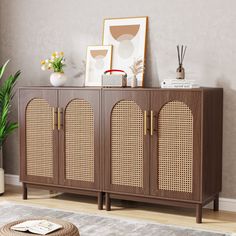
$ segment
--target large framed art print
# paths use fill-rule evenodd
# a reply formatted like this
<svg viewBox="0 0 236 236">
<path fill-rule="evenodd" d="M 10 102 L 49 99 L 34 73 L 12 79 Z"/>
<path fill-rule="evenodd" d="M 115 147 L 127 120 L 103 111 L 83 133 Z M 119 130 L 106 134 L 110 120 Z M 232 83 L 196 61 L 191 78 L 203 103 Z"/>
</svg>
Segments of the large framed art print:
<svg viewBox="0 0 236 236">
<path fill-rule="evenodd" d="M 147 23 L 147 17 L 136 17 L 132 18 L 120 18 L 106 19 L 104 20 L 103 41 L 103 45 L 113 45 L 112 62 L 112 69 L 119 69 L 123 70 L 127 73 L 128 85 L 130 85 L 130 81 L 132 77 L 132 73 L 131 68 L 135 61 L 142 60 L 143 68 L 145 61 L 146 41 Z M 143 86 L 143 81 L 144 71 L 137 76 L 138 86 Z"/>
</svg>

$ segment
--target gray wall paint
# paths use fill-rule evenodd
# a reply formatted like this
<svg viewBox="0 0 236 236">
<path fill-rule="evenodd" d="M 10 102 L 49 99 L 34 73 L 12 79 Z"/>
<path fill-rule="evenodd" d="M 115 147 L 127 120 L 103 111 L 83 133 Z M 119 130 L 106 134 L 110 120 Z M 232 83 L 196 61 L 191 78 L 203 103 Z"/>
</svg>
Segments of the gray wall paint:
<svg viewBox="0 0 236 236">
<path fill-rule="evenodd" d="M 159 79 L 174 78 L 177 65 L 175 45 L 179 43 L 188 45 L 185 63 L 187 78 L 196 79 L 202 86 L 224 86 L 224 140 L 223 163 L 223 197 L 236 198 L 236 143 L 236 78 L 236 48 L 235 44 L 236 30 L 236 16 L 235 12 L 236 4 L 235 0 L 197 0 L 148 0 L 144 1 L 130 0 L 105 0 L 99 1 L 93 0 L 60 0 L 54 1 L 38 0 L 0 0 L 0 62 L 2 63 L 10 57 L 12 60 L 7 72 L 13 72 L 20 68 L 22 72 L 23 79 L 19 82 L 18 86 L 33 85 L 49 85 L 49 73 L 41 71 L 39 62 L 55 50 L 63 50 L 66 54 L 68 66 L 66 72 L 70 78 L 68 85 L 82 85 L 84 76 L 76 76 L 84 71 L 82 62 L 85 58 L 87 45 L 101 44 L 103 19 L 109 17 L 142 16 L 149 16 L 148 40 L 145 84 L 151 86 L 159 85 Z M 19 169 L 18 140 L 17 132 L 7 140 L 4 150 L 5 168 L 7 173 L 18 174 Z M 12 118 L 17 120 L 17 99 L 14 98 Z"/>
</svg>

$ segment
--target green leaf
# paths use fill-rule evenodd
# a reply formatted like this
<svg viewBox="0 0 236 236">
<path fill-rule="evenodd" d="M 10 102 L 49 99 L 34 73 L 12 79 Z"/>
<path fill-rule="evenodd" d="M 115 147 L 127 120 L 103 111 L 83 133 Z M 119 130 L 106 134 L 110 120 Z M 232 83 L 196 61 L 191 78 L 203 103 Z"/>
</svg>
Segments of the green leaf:
<svg viewBox="0 0 236 236">
<path fill-rule="evenodd" d="M 10 60 L 8 60 L 4 65 L 0 67 L 0 79 L 1 79 L 3 75 L 7 65 L 8 65 L 8 64 Z"/>
<path fill-rule="evenodd" d="M 10 122 L 8 117 L 11 110 L 11 106 L 10 104 L 15 92 L 13 89 L 21 73 L 22 72 L 18 71 L 13 75 L 10 75 L 2 84 L 0 87 L 0 147 L 6 139 L 8 135 L 12 133 L 18 126 L 19 125 L 15 122 Z M 2 77 L 8 62 L 6 62 L 0 69 L 1 74 L 0 72 L 1 77 Z"/>
</svg>

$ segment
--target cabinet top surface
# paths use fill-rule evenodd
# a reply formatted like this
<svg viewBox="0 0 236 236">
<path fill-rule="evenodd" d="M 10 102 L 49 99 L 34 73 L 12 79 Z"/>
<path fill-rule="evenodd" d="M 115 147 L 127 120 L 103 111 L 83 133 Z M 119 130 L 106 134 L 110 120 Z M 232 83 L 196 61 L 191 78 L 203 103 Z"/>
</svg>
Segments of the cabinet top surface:
<svg viewBox="0 0 236 236">
<path fill-rule="evenodd" d="M 195 91 L 214 90 L 218 90 L 216 89 L 222 90 L 222 88 L 218 87 L 203 87 L 190 89 L 168 88 L 152 87 L 138 87 L 134 88 L 128 87 L 123 88 L 119 87 L 94 87 L 86 86 L 88 87 L 70 86 L 57 87 L 49 86 L 22 86 L 24 87 L 19 87 L 19 89 L 30 89 L 37 90 L 35 89 L 52 90 L 65 90 L 69 89 L 70 90 L 74 89 L 93 90 L 99 90 L 110 91 L 114 90 L 125 91 L 133 90 L 131 91 L 149 91 L 153 90 L 166 91 Z"/>
</svg>

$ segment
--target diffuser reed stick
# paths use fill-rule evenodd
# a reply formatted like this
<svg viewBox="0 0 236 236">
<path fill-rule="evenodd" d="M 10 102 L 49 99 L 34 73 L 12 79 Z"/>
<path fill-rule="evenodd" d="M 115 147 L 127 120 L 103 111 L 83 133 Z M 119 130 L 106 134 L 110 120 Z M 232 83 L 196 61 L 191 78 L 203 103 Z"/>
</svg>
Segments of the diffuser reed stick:
<svg viewBox="0 0 236 236">
<path fill-rule="evenodd" d="M 181 45 L 181 46 L 181 50 L 179 45 L 178 44 L 177 47 L 177 51 L 178 57 L 179 67 L 182 67 L 184 58 L 185 56 L 186 51 L 187 47 L 188 46 Z"/>
</svg>

